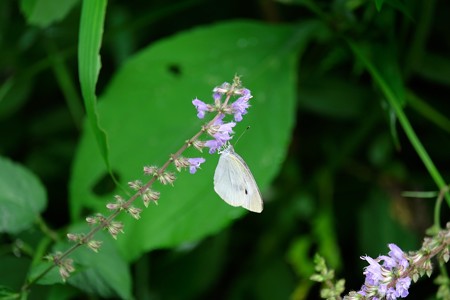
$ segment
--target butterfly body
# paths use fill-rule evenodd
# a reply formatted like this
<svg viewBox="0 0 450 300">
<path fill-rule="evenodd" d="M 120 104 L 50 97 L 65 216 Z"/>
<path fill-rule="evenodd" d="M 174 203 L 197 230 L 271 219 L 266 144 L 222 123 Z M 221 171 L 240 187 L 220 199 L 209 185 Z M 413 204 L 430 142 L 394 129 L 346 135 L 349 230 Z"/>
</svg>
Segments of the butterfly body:
<svg viewBox="0 0 450 300">
<path fill-rule="evenodd" d="M 260 213 L 263 209 L 263 203 L 260 191 L 250 170 L 244 160 L 236 153 L 231 145 L 227 145 L 221 152 L 221 154 L 214 176 L 214 188 L 217 194 L 227 203 L 232 206 L 238 207 L 239 206 L 254 212 Z"/>
</svg>

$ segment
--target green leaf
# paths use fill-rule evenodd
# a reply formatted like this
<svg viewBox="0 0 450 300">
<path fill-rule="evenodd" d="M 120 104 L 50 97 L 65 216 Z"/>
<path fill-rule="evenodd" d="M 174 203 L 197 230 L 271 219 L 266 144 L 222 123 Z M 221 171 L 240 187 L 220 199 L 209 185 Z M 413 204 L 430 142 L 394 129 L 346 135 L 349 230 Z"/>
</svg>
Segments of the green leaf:
<svg viewBox="0 0 450 300">
<path fill-rule="evenodd" d="M 60 285 L 56 284 L 48 288 L 49 289 L 45 297 L 46 300 L 67 300 L 76 299 L 77 295 L 79 298 L 79 292 L 76 288 L 66 285 Z M 33 295 L 35 295 L 35 290 L 33 290 Z"/>
<path fill-rule="evenodd" d="M 37 177 L 26 168 L 0 156 L 0 232 L 6 232 L 15 234 L 32 226 L 33 223 L 46 206 L 47 198 L 46 192 L 44 187 Z"/>
<path fill-rule="evenodd" d="M 72 256 L 76 264 L 80 265 L 80 272 L 69 278 L 69 283 L 88 293 L 100 295 L 105 298 L 109 298 L 118 296 L 122 299 L 131 299 L 131 275 L 127 264 L 119 252 L 116 245 L 111 237 L 102 232 L 97 234 L 94 239 L 102 241 L 102 245 L 98 253 L 94 253 L 91 249 L 85 248 L 74 252 Z M 90 229 L 86 226 L 77 226 L 77 228 L 72 228 L 71 232 L 81 233 L 86 232 Z"/>
<path fill-rule="evenodd" d="M 32 89 L 32 81 L 25 77 L 23 80 L 16 81 L 11 77 L 4 81 L 0 88 L 0 120 L 6 119 L 11 116 L 22 108 L 28 99 L 30 92 Z"/>
<path fill-rule="evenodd" d="M 10 290 L 9 288 L 2 286 L 0 286 L 0 299 L 8 300 L 19 299 L 20 295 L 18 292 Z"/>
<path fill-rule="evenodd" d="M 411 8 L 407 6 L 408 5 L 401 0 L 375 0 L 375 5 L 378 12 L 381 12 L 382 7 L 385 3 L 390 6 L 404 14 L 407 17 L 411 20 L 414 20 L 411 13 Z"/>
<path fill-rule="evenodd" d="M 93 294 L 108 298 L 119 296 L 122 299 L 131 299 L 131 277 L 128 266 L 119 253 L 116 244 L 113 242 L 111 237 L 100 231 L 94 239 L 103 242 L 98 254 L 84 246 L 80 249 L 73 252 L 70 257 L 74 262 L 75 271 L 68 279 L 68 283 L 89 294 Z M 41 279 L 37 282 L 40 284 L 49 285 L 62 282 L 58 272 L 58 268 L 55 267 Z M 42 262 L 33 267 L 30 278 L 34 278 L 49 266 L 51 262 Z M 89 227 L 85 224 L 81 225 L 72 226 L 69 231 L 73 233 L 88 233 Z M 54 250 L 64 252 L 72 245 L 67 242 L 61 242 L 55 245 Z"/>
<path fill-rule="evenodd" d="M 253 126 L 234 148 L 251 168 L 263 194 L 278 171 L 285 156 L 295 118 L 297 56 L 317 27 L 317 23 L 305 23 L 296 26 L 276 26 L 248 21 L 236 21 L 195 29 L 158 42 L 137 54 L 126 63 L 111 82 L 99 105 L 102 121 L 111 139 L 111 156 L 114 170 L 123 181 L 131 181 L 139 178 L 144 165 L 155 164 L 160 166 L 189 138 L 199 131 L 205 121 L 196 119 L 196 111 L 191 102 L 196 97 L 212 104 L 211 89 L 225 81 L 231 81 L 235 74 L 241 74 L 244 85 L 252 91 L 252 106 L 242 122 L 234 128 L 238 135 L 244 131 L 247 125 Z M 118 237 L 120 246 L 129 259 L 134 259 L 142 253 L 151 249 L 174 246 L 189 241 L 195 241 L 218 231 L 245 213 L 245 209 L 228 206 L 214 193 L 212 180 L 219 155 L 209 155 L 206 151 L 202 154 L 194 149 L 187 149 L 186 157 L 204 157 L 208 160 L 194 176 L 186 172 L 179 173 L 173 188 L 156 184 L 155 189 L 161 191 L 161 198 L 158 206 L 151 206 L 142 213 L 142 220 L 136 221 L 125 215 L 125 234 Z M 73 168 L 70 189 L 72 214 L 73 218 L 81 218 L 83 209 L 93 212 L 104 211 L 106 203 L 113 201 L 112 193 L 97 195 L 94 189 L 107 173 L 96 151 L 92 131 L 87 127 L 78 149 Z"/>
<path fill-rule="evenodd" d="M 58 267 L 54 267 L 41 278 L 37 281 L 38 284 L 45 285 L 51 285 L 57 283 L 63 283 L 63 281 L 58 271 Z M 39 262 L 32 266 L 29 277 L 30 281 L 35 279 L 49 268 L 53 263 L 47 260 L 44 260 Z"/>
<path fill-rule="evenodd" d="M 25 16 L 29 24 L 38 26 L 44 28 L 50 25 L 55 22 L 61 21 L 71 10 L 80 0 L 66 0 L 62 1 L 48 0 L 21 0 L 20 3 L 21 11 Z"/>
<path fill-rule="evenodd" d="M 24 276 L 27 272 L 30 266 L 30 260 L 24 256 L 20 257 L 15 256 L 11 254 L 9 255 L 3 255 L 6 253 L 1 253 L 3 254 L 0 258 L 0 265 L 2 266 L 2 270 L 0 273 L 0 291 L 2 286 L 7 287 L 12 290 L 16 291 L 20 290 L 23 280 Z M 0 299 L 3 299 L 1 293 L 0 294 Z M 8 270 L 15 270 L 12 272 L 6 271 Z M 7 247 L 4 243 L 2 247 Z"/>
<path fill-rule="evenodd" d="M 375 5 L 378 12 L 380 12 L 382 8 L 383 4 L 385 1 L 386 0 L 375 0 Z"/>
<path fill-rule="evenodd" d="M 150 286 L 156 297 L 167 299 L 197 299 L 213 286 L 219 279 L 228 259 L 227 246 L 229 236 L 226 234 L 221 234 L 214 238 L 206 239 L 200 246 L 196 245 L 191 245 L 187 247 L 173 250 L 165 255 L 158 256 L 157 261 L 151 260 L 151 267 L 154 273 L 160 271 L 153 279 L 151 283 L 145 285 Z M 186 272 L 182 270 L 195 270 L 195 276 L 186 276 Z M 175 281 L 177 284 L 177 289 L 172 288 Z"/>
<path fill-rule="evenodd" d="M 320 241 L 318 245 L 318 252 L 326 258 L 327 263 L 331 268 L 336 269 L 340 269 L 341 255 L 336 238 L 333 217 L 328 210 L 324 210 L 315 218 L 313 227 L 315 235 L 318 237 L 317 240 Z"/>
<path fill-rule="evenodd" d="M 406 2 L 403 0 L 387 0 L 383 2 L 385 2 L 394 8 L 402 13 L 408 18 L 412 21 L 414 21 L 413 15 L 411 12 L 411 6 L 415 6 L 410 4 L 412 3 L 410 2 Z M 408 5 L 409 3 L 409 7 Z"/>
<path fill-rule="evenodd" d="M 107 135 L 100 125 L 99 117 L 97 111 L 97 105 L 96 86 L 101 66 L 101 62 L 99 53 L 103 34 L 103 29 L 107 0 L 98 0 L 96 1 L 83 1 L 79 37 L 79 53 L 78 57 L 79 61 L 79 75 L 82 94 L 88 119 L 91 127 L 94 132 L 96 140 L 101 156 L 105 163 L 110 174 L 112 175 L 110 164 Z"/>
<path fill-rule="evenodd" d="M 287 255 L 287 259 L 299 277 L 307 277 L 311 275 L 314 271 L 314 266 L 310 259 L 310 253 L 313 246 L 313 242 L 310 236 L 302 236 L 297 238 L 293 241 L 289 247 Z"/>
</svg>

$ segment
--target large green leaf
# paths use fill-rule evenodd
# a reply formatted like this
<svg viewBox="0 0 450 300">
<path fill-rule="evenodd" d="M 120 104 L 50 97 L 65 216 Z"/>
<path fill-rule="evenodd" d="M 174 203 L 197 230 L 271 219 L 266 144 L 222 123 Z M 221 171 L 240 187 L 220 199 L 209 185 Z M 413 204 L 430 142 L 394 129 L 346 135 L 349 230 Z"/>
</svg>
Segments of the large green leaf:
<svg viewBox="0 0 450 300">
<path fill-rule="evenodd" d="M 0 232 L 17 233 L 30 227 L 46 206 L 47 196 L 44 187 L 37 177 L 27 169 L 22 166 L 12 162 L 5 158 L 0 157 Z"/>
<path fill-rule="evenodd" d="M 121 299 L 131 299 L 131 275 L 127 264 L 120 255 L 112 239 L 108 239 L 104 232 L 100 232 L 95 239 L 104 241 L 101 246 L 99 251 L 96 253 L 84 246 L 72 253 L 70 257 L 74 263 L 75 271 L 68 279 L 68 283 L 90 294 L 99 295 L 106 298 L 120 296 Z M 62 283 L 62 279 L 60 275 L 57 267 L 55 267 L 37 282 L 44 285 L 51 285 L 57 283 Z M 35 265 L 31 270 L 30 278 L 34 278 L 40 274 L 52 264 L 47 261 L 42 261 Z M 83 233 L 89 230 L 87 224 L 76 224 L 68 230 L 73 233 Z M 56 244 L 53 250 L 63 252 L 67 250 L 72 244 L 65 240 Z"/>
<path fill-rule="evenodd" d="M 66 0 L 62 1 L 46 0 L 21 0 L 20 4 L 22 12 L 25 16 L 29 24 L 39 26 L 44 28 L 47 27 L 53 23 L 62 20 L 80 0 Z"/>
<path fill-rule="evenodd" d="M 112 243 L 112 239 L 107 239 L 104 233 L 100 233 L 96 239 L 100 239 L 104 241 L 98 253 L 96 253 L 86 248 L 75 251 L 72 255 L 74 261 L 78 266 L 79 272 L 67 279 L 69 283 L 90 294 L 95 294 L 107 298 L 118 296 L 122 299 L 132 299 L 131 292 L 131 275 L 128 266 L 118 252 L 116 245 Z M 86 232 L 88 226 L 77 226 L 72 228 L 71 232 Z M 60 245 L 59 249 L 64 249 Z"/>
<path fill-rule="evenodd" d="M 111 176 L 112 174 L 111 165 L 109 157 L 108 138 L 103 128 L 101 127 L 97 110 L 97 103 L 96 86 L 101 66 L 100 50 L 103 34 L 103 28 L 106 11 L 107 0 L 97 0 L 95 1 L 84 1 L 83 3 L 80 24 L 78 51 L 78 64 L 80 84 L 86 111 L 87 117 L 89 121 L 97 142 L 98 148 Z"/>
<path fill-rule="evenodd" d="M 144 165 L 151 164 L 161 165 L 189 138 L 199 130 L 204 121 L 196 119 L 196 112 L 190 101 L 196 97 L 212 104 L 211 89 L 225 81 L 231 81 L 235 74 L 241 74 L 244 85 L 251 90 L 254 97 L 251 101 L 252 106 L 242 122 L 234 128 L 238 134 L 244 131 L 247 125 L 252 125 L 251 129 L 234 148 L 245 159 L 252 170 L 264 196 L 271 181 L 277 173 L 285 156 L 296 114 L 296 101 L 295 97 L 297 57 L 317 27 L 315 23 L 306 23 L 295 26 L 277 26 L 248 21 L 234 21 L 188 31 L 154 44 L 137 54 L 125 64 L 112 81 L 102 97 L 99 107 L 102 123 L 110 136 L 111 158 L 114 170 L 123 182 L 139 179 Z M 181 172 L 173 187 L 154 186 L 162 193 L 158 206 L 152 206 L 144 211 L 141 220 L 136 221 L 124 215 L 125 233 L 117 239 L 124 253 L 130 259 L 134 259 L 143 252 L 152 249 L 177 245 L 184 242 L 196 240 L 218 231 L 245 213 L 244 209 L 227 206 L 214 192 L 212 180 L 218 156 L 198 153 L 195 149 L 189 149 L 185 156 L 192 157 L 204 156 L 207 160 L 196 175 Z M 73 169 L 70 188 L 72 217 L 81 218 L 86 211 L 95 212 L 104 211 L 105 204 L 112 201 L 112 193 L 101 195 L 94 193 L 94 188 L 107 174 L 90 129 L 87 126 L 78 149 Z M 267 200 L 265 210 L 270 210 L 270 204 Z"/>
</svg>

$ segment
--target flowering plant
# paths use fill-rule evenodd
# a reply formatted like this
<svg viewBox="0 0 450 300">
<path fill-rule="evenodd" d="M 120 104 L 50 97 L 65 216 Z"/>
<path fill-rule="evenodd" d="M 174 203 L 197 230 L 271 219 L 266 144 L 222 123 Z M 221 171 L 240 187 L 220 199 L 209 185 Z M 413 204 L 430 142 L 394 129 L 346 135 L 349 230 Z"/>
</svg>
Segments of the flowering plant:
<svg viewBox="0 0 450 300">
<path fill-rule="evenodd" d="M 409 295 L 409 289 L 412 282 L 417 282 L 423 275 L 431 276 L 433 270 L 432 259 L 436 257 L 440 266 L 442 266 L 450 260 L 450 221 L 444 229 L 437 230 L 433 227 L 430 231 L 433 235 L 424 239 L 422 246 L 418 251 L 405 253 L 400 247 L 392 243 L 388 245 L 390 250 L 387 255 L 381 255 L 376 258 L 373 258 L 366 255 L 360 258 L 367 261 L 369 265 L 364 268 L 365 281 L 359 291 L 352 291 L 347 295 L 343 297 L 341 295 L 344 291 L 345 281 L 342 279 L 337 281 L 333 280 L 335 275 L 333 270 L 328 270 L 325 261 L 321 256 L 317 255 L 315 259 L 316 269 L 316 273 L 311 276 L 311 280 L 324 283 L 321 293 L 321 297 L 326 299 L 363 300 L 369 299 L 378 300 L 393 300 L 405 298 Z M 450 290 L 445 269 L 441 267 L 440 271 L 443 273 L 437 281 L 439 288 L 437 296 L 443 299 L 450 297 Z M 445 190 L 440 193 L 437 203 L 439 206 L 442 200 Z"/>
<path fill-rule="evenodd" d="M 108 217 L 98 213 L 85 219 L 92 228 L 91 232 L 84 234 L 67 233 L 67 238 L 75 244 L 64 252 L 56 252 L 45 257 L 53 263 L 24 286 L 22 290 L 27 291 L 31 285 L 38 281 L 56 266 L 63 281 L 67 279 L 75 270 L 73 259 L 67 257 L 80 246 L 85 245 L 94 252 L 99 252 L 102 242 L 94 239 L 94 235 L 104 228 L 115 240 L 120 233 L 124 233 L 124 226 L 122 222 L 115 220 L 118 215 L 125 212 L 138 221 L 143 210 L 133 205 L 138 198 L 142 199 L 145 209 L 152 203 L 157 203 L 161 193 L 152 188 L 153 184 L 157 181 L 164 185 L 172 185 L 176 179 L 175 173 L 166 170 L 172 163 L 178 172 L 188 168 L 191 174 L 195 174 L 206 159 L 202 157 L 186 158 L 181 155 L 188 147 L 193 146 L 202 153 L 204 148 L 209 148 L 209 153 L 213 154 L 233 137 L 233 128 L 236 124 L 235 122 L 240 122 L 250 106 L 249 101 L 252 97 L 250 91 L 242 87 L 240 79 L 236 76 L 231 84 L 226 82 L 220 86 L 213 89 L 214 106 L 195 98 L 192 102 L 198 112 L 197 116 L 202 120 L 207 113 L 216 113 L 215 117 L 204 125 L 201 130 L 192 137 L 177 151 L 170 158 L 162 167 L 152 166 L 143 166 L 143 174 L 151 177 L 145 184 L 140 180 L 129 181 L 128 185 L 136 193 L 127 199 L 118 194 L 114 196 L 115 201 L 105 205 L 112 212 Z M 226 115 L 233 115 L 235 121 L 225 122 Z M 200 139 L 203 134 L 207 134 L 212 139 L 204 140 Z M 232 102 L 232 98 L 238 96 L 237 100 Z"/>
</svg>

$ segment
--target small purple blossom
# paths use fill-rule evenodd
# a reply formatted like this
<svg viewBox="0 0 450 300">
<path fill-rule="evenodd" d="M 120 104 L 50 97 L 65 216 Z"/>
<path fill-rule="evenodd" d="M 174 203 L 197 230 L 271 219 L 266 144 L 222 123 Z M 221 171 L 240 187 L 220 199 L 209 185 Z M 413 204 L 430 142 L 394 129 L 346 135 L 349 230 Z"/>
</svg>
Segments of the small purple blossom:
<svg viewBox="0 0 450 300">
<path fill-rule="evenodd" d="M 389 288 L 386 292 L 386 299 L 389 300 L 393 300 L 397 299 L 397 297 L 395 289 L 391 287 L 392 288 Z"/>
<path fill-rule="evenodd" d="M 216 152 L 223 144 L 219 141 L 215 140 L 209 140 L 205 142 L 204 146 L 208 148 L 210 148 L 209 153 L 212 154 Z"/>
<path fill-rule="evenodd" d="M 212 126 L 218 126 L 217 132 L 213 134 L 214 140 L 209 140 L 205 142 L 205 147 L 206 147 L 210 148 L 209 152 L 210 154 L 215 153 L 217 149 L 221 147 L 228 141 L 233 137 L 231 135 L 233 132 L 232 128 L 237 124 L 233 122 L 225 123 L 223 123 L 223 119 L 224 115 L 221 115 L 215 122 Z"/>
<path fill-rule="evenodd" d="M 248 102 L 250 98 L 252 98 L 250 91 L 250 90 L 243 88 L 245 89 L 241 89 L 241 92 L 242 96 L 238 98 L 235 102 L 231 104 L 232 111 L 234 115 L 234 119 L 237 123 L 238 122 L 242 121 L 242 116 L 246 114 L 247 110 L 250 106 Z"/>
<path fill-rule="evenodd" d="M 391 244 L 388 245 L 391 251 L 387 254 L 396 261 L 398 265 L 402 266 L 403 268 L 407 268 L 409 265 L 408 261 L 405 256 L 404 252 L 396 245 L 391 243 Z"/>
<path fill-rule="evenodd" d="M 410 286 L 411 282 L 411 278 L 407 277 L 405 277 L 397 280 L 396 288 L 396 292 L 398 297 L 405 298 L 408 296 L 409 292 L 408 290 Z"/>
<path fill-rule="evenodd" d="M 233 113 L 234 113 L 234 119 L 237 123 L 238 122 L 242 121 L 242 116 L 246 114 L 247 112 L 247 108 L 250 106 L 247 101 L 242 100 L 242 98 L 240 98 L 237 100 L 231 105 Z"/>
<path fill-rule="evenodd" d="M 206 104 L 202 101 L 196 98 L 192 102 L 195 107 L 196 108 L 198 112 L 197 116 L 199 117 L 197 118 L 203 119 L 205 115 L 205 113 L 209 111 L 209 108 L 207 104 Z"/>
<path fill-rule="evenodd" d="M 372 258 L 368 256 L 365 256 L 361 258 L 365 260 L 370 264 L 365 269 L 363 273 L 366 277 L 366 281 L 370 282 L 371 283 L 376 283 L 382 279 L 383 278 L 381 273 L 382 269 L 381 265 L 376 261 Z"/>
<path fill-rule="evenodd" d="M 214 123 L 213 125 L 215 126 L 216 125 L 221 125 L 223 124 L 223 120 L 225 117 L 225 115 L 224 114 L 220 114 L 218 118 Z"/>
<path fill-rule="evenodd" d="M 364 285 L 358 293 L 365 296 L 369 296 L 373 299 L 380 299 L 384 297 L 389 300 L 394 300 L 398 298 L 404 298 L 409 294 L 408 290 L 411 283 L 411 278 L 403 275 L 409 266 L 408 260 L 404 252 L 399 247 L 394 244 L 388 244 L 390 251 L 387 256 L 383 255 L 375 259 L 368 256 L 360 257 L 365 260 L 370 264 L 364 270 L 363 274 L 367 276 Z"/>
<path fill-rule="evenodd" d="M 213 98 L 215 102 L 216 103 L 220 103 L 220 101 L 222 97 L 222 93 L 218 92 L 214 92 L 213 94 Z"/>
<path fill-rule="evenodd" d="M 234 79 L 232 84 L 225 82 L 213 89 L 213 94 L 214 104 L 207 104 L 196 98 L 192 102 L 196 109 L 198 118 L 203 119 L 207 112 L 216 112 L 220 115 L 215 118 L 214 124 L 208 123 L 208 126 L 204 126 L 202 130 L 212 137 L 213 139 L 205 141 L 206 142 L 201 141 L 201 145 L 196 145 L 200 150 L 204 147 L 208 147 L 210 154 L 214 153 L 228 142 L 232 137 L 233 132 L 232 128 L 236 125 L 236 122 L 242 121 L 244 115 L 247 114 L 247 111 L 250 106 L 249 101 L 252 97 L 250 90 L 242 87 L 239 77 L 237 75 Z M 233 115 L 234 122 L 225 122 L 224 119 L 226 115 Z M 236 101 L 232 102 L 232 97 L 238 97 Z"/>
<path fill-rule="evenodd" d="M 205 162 L 205 159 L 201 157 L 199 158 L 192 158 L 188 159 L 189 165 L 189 169 L 191 174 L 197 173 L 196 172 L 198 168 L 199 168 L 201 164 Z"/>
<path fill-rule="evenodd" d="M 231 139 L 230 133 L 231 135 L 233 132 L 232 128 L 237 124 L 233 122 L 228 122 L 230 123 L 225 123 L 221 125 L 220 126 L 217 133 L 214 136 L 215 138 L 220 140 L 224 142 L 224 143 L 229 140 Z"/>
<path fill-rule="evenodd" d="M 230 83 L 226 82 L 224 82 L 221 86 L 215 87 L 213 90 L 214 93 L 219 94 L 221 95 L 226 93 L 230 90 L 231 86 Z"/>
</svg>

